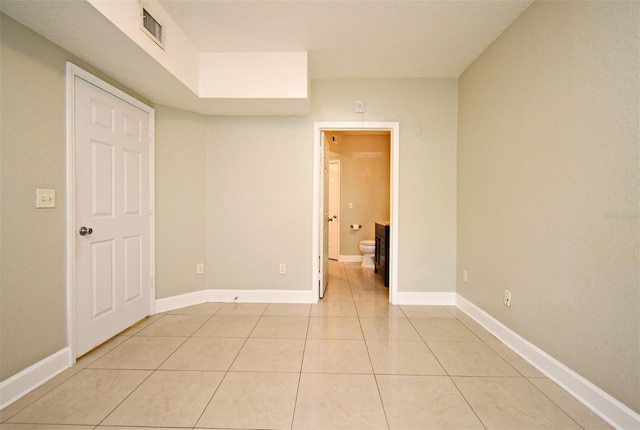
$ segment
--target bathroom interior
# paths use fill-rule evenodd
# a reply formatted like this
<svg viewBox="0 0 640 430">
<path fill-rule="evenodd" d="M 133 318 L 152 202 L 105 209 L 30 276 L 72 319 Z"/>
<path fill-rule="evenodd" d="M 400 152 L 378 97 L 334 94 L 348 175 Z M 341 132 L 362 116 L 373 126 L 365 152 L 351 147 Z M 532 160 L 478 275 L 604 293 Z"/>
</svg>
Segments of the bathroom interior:
<svg viewBox="0 0 640 430">
<path fill-rule="evenodd" d="M 384 253 L 385 243 L 389 243 L 388 238 L 390 211 L 390 132 L 385 130 L 360 130 L 356 131 L 325 131 L 326 162 L 329 178 L 327 189 L 329 209 L 329 259 L 341 262 L 361 262 L 362 270 L 374 272 L 383 277 L 387 276 L 385 283 L 388 287 L 388 271 L 376 264 L 387 261 L 388 250 Z M 387 239 L 381 238 L 381 233 L 386 231 Z M 376 225 L 378 232 L 376 236 Z"/>
</svg>

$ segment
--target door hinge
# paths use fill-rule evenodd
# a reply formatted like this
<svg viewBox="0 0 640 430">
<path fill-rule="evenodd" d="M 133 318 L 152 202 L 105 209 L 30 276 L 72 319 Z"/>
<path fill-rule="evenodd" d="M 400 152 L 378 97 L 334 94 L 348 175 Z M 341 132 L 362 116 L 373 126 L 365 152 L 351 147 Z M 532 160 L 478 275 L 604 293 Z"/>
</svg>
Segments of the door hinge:
<svg viewBox="0 0 640 430">
<path fill-rule="evenodd" d="M 149 281 L 149 286 L 152 291 L 154 287 L 154 281 L 152 277 L 151 277 Z"/>
</svg>

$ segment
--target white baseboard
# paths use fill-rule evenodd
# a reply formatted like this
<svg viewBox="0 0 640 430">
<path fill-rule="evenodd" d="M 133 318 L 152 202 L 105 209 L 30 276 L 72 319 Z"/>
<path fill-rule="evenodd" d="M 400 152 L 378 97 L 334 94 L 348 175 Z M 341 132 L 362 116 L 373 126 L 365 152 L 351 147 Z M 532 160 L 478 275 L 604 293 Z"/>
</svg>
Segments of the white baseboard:
<svg viewBox="0 0 640 430">
<path fill-rule="evenodd" d="M 398 292 L 396 301 L 398 305 L 456 305 L 456 293 L 422 292 Z"/>
<path fill-rule="evenodd" d="M 198 291 L 170 297 L 155 300 L 156 313 L 161 313 L 173 310 L 204 303 L 211 301 L 209 292 L 212 290 L 202 290 Z"/>
<path fill-rule="evenodd" d="M 489 331 L 514 351 L 594 412 L 614 427 L 620 429 L 640 429 L 640 415 L 608 394 L 592 383 L 510 329 L 490 315 L 460 295 L 456 295 L 456 306 Z"/>
<path fill-rule="evenodd" d="M 338 257 L 338 261 L 341 262 L 362 262 L 363 256 L 361 255 L 339 255 Z"/>
<path fill-rule="evenodd" d="M 640 415 L 605 392 L 601 389 L 513 331 L 484 311 L 463 297 L 455 293 L 438 293 L 398 292 L 398 304 L 445 305 L 455 305 L 530 363 L 614 427 L 621 429 L 640 429 Z M 207 302 L 272 303 L 315 303 L 312 292 L 304 290 L 204 290 L 177 296 L 156 300 L 156 312 L 162 312 Z M 0 409 L 4 408 L 72 366 L 71 348 L 66 347 L 0 383 Z"/>
<path fill-rule="evenodd" d="M 227 290 L 209 289 L 156 300 L 156 312 L 161 313 L 185 307 L 208 302 L 239 303 L 316 303 L 318 299 L 314 297 L 312 291 L 308 290 Z"/>
<path fill-rule="evenodd" d="M 216 290 L 211 290 L 212 301 L 219 302 L 254 303 L 301 303 L 305 304 L 316 303 L 319 297 L 314 297 L 312 290 Z"/>
<path fill-rule="evenodd" d="M 314 296 L 311 291 L 302 290 L 202 290 L 195 292 L 156 300 L 156 312 L 160 313 L 193 305 L 209 302 L 267 303 L 315 303 L 318 299 L 313 300 Z M 72 366 L 71 348 L 66 347 L 25 369 L 0 383 L 0 409 L 4 408 Z"/>
<path fill-rule="evenodd" d="M 0 409 L 4 408 L 54 377 L 63 371 L 71 367 L 72 363 L 70 347 L 67 347 L 59 351 L 34 364 L 0 383 Z"/>
</svg>

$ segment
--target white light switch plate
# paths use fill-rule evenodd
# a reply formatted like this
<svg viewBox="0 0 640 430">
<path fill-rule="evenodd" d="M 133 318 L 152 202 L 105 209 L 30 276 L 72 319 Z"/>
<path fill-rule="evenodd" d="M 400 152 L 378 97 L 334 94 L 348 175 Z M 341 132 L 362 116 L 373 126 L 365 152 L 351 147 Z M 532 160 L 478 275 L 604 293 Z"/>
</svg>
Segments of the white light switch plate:
<svg viewBox="0 0 640 430">
<path fill-rule="evenodd" d="M 36 189 L 36 208 L 55 208 L 55 189 Z"/>
</svg>

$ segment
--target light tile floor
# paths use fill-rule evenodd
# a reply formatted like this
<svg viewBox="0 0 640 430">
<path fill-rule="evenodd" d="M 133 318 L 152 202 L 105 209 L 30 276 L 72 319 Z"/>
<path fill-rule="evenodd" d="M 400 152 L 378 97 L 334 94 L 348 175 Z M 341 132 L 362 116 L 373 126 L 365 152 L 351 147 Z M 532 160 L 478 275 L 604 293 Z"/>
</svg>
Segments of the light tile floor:
<svg viewBox="0 0 640 430">
<path fill-rule="evenodd" d="M 0 412 L 0 430 L 157 429 L 603 429 L 609 426 L 455 307 L 417 306 L 389 306 L 387 290 L 371 269 L 362 269 L 358 264 L 330 262 L 330 282 L 326 295 L 318 304 L 234 304 L 206 303 L 150 317 L 81 358 L 73 367 Z"/>
</svg>

